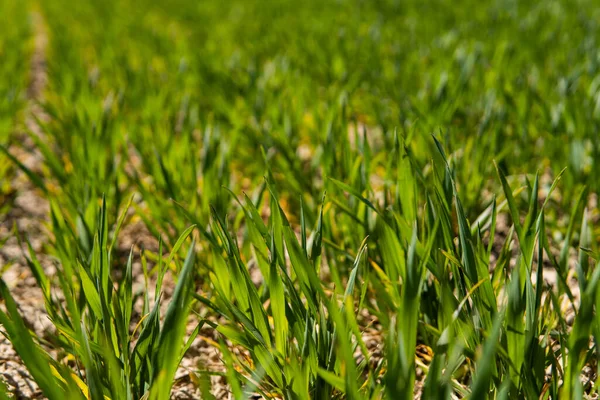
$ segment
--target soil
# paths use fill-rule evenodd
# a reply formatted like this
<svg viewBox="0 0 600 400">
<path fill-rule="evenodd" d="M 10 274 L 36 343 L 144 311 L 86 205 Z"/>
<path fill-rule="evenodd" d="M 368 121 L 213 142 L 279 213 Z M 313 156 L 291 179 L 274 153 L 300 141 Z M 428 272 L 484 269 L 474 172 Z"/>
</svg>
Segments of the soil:
<svg viewBox="0 0 600 400">
<path fill-rule="evenodd" d="M 43 338 L 44 333 L 51 325 L 46 316 L 42 294 L 36 285 L 35 280 L 25 262 L 22 250 L 12 232 L 14 227 L 28 236 L 34 249 L 40 256 L 42 265 L 49 270 L 53 268 L 41 251 L 45 236 L 41 223 L 47 218 L 48 205 L 19 169 L 14 176 L 11 186 L 18 189 L 14 195 L 14 204 L 0 224 L 0 240 L 11 236 L 0 250 L 0 267 L 5 271 L 3 276 L 30 328 Z M 41 134 L 41 130 L 37 124 L 36 117 L 42 119 L 46 118 L 37 104 L 43 93 L 47 81 L 45 56 L 47 43 L 47 37 L 41 14 L 34 13 L 31 18 L 36 29 L 34 39 L 34 49 L 31 60 L 30 71 L 30 82 L 27 92 L 28 102 L 24 128 L 36 134 Z M 0 326 L 0 376 L 14 397 L 23 399 L 42 398 L 42 394 L 8 340 Z M 35 149 L 31 140 L 25 132 L 18 133 L 23 147 L 12 146 L 10 150 L 19 160 L 34 172 L 39 171 L 41 156 Z"/>
</svg>

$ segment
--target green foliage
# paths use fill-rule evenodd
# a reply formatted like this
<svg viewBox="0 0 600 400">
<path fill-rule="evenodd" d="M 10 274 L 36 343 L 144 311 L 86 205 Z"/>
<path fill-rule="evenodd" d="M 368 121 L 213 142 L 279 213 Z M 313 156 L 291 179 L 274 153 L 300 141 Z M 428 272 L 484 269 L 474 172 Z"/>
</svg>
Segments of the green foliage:
<svg viewBox="0 0 600 400">
<path fill-rule="evenodd" d="M 600 328 L 595 315 L 599 297 L 597 206 L 600 142 L 599 6 L 590 0 L 537 2 L 321 1 L 170 1 L 12 2 L 0 5 L 0 44 L 0 96 L 0 178 L 7 181 L 18 168 L 50 206 L 42 252 L 56 260 L 56 272 L 50 276 L 26 238 L 27 263 L 41 291 L 54 330 L 42 341 L 27 328 L 4 281 L 0 281 L 2 327 L 45 396 L 52 398 L 166 399 L 170 396 L 179 364 L 202 329 L 216 333 L 224 373 L 197 366 L 189 375 L 204 397 L 211 398 L 209 374 L 223 374 L 233 397 L 389 399 L 433 398 L 562 398 L 594 396 L 597 386 L 579 379 L 584 367 L 596 374 Z M 18 133 L 23 121 L 31 37 L 40 29 L 28 15 L 35 10 L 42 16 L 48 37 L 47 60 L 48 84 L 39 103 L 49 118 L 37 121 L 44 134 Z M 21 160 L 23 136 L 37 148 L 38 169 Z M 21 188 L 1 183 L 0 196 Z M 125 238 L 137 245 L 127 253 L 120 245 Z M 71 363 L 51 359 L 50 350 L 58 352 Z M 148 243 L 147 235 L 159 238 L 156 246 Z M 12 201 L 0 213 L 8 215 Z"/>
<path fill-rule="evenodd" d="M 6 147 L 13 142 L 13 136 L 18 129 L 23 129 L 28 73 L 27 63 L 31 55 L 31 32 L 27 23 L 27 5 L 17 0 L 7 0 L 0 3 L 0 30 L 0 84 L 0 150 Z M 0 213 L 6 213 L 11 204 L 10 200 L 15 189 L 11 187 L 10 182 L 14 174 L 14 165 L 6 158 L 5 154 L 0 153 Z"/>
<path fill-rule="evenodd" d="M 99 212 L 100 218 L 90 254 L 84 254 L 81 249 L 76 250 L 76 256 L 70 259 L 60 246 L 69 243 L 76 246 L 76 238 L 66 232 L 61 244 L 56 244 L 59 255 L 60 266 L 52 280 L 48 278 L 30 245 L 28 263 L 43 293 L 47 313 L 55 327 L 57 345 L 74 357 L 81 372 L 77 375 L 66 366 L 55 361 L 33 341 L 31 334 L 20 316 L 13 299 L 4 282 L 0 280 L 0 291 L 7 308 L 6 313 L 0 310 L 0 320 L 11 342 L 45 395 L 51 399 L 87 397 L 93 399 L 123 399 L 140 398 L 149 394 L 151 398 L 168 398 L 176 369 L 186 348 L 183 341 L 192 298 L 195 269 L 195 250 L 192 242 L 162 323 L 160 321 L 160 306 L 163 302 L 161 280 L 157 280 L 154 304 L 150 313 L 145 315 L 138 321 L 132 320 L 133 302 L 132 260 L 133 252 L 129 254 L 125 268 L 125 275 L 117 288 L 111 276 L 110 253 L 107 238 L 106 206 L 103 202 Z M 150 289 L 146 284 L 143 309 L 149 309 L 147 293 Z M 191 234 L 192 230 L 188 228 L 180 238 L 179 245 Z M 188 340 L 196 338 L 193 333 Z"/>
</svg>

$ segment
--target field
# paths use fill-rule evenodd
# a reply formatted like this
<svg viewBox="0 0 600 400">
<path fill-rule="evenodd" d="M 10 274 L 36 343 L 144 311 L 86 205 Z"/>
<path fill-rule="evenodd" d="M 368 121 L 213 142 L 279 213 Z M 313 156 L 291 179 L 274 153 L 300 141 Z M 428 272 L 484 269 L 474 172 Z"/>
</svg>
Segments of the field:
<svg viewBox="0 0 600 400">
<path fill-rule="evenodd" d="M 0 0 L 0 357 L 0 398 L 149 400 L 156 399 L 595 399 L 599 397 L 600 291 L 600 3 L 592 0 L 461 0 L 264 0 L 196 1 L 186 0 Z"/>
</svg>

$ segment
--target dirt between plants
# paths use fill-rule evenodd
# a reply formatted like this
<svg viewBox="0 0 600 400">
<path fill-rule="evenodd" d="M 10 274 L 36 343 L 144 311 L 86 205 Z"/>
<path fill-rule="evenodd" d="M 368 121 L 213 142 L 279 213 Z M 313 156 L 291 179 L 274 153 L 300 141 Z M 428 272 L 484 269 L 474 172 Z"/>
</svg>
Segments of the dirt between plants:
<svg viewBox="0 0 600 400">
<path fill-rule="evenodd" d="M 18 188 L 14 195 L 14 204 L 0 222 L 0 240 L 11 236 L 0 250 L 0 268 L 4 272 L 2 276 L 8 286 L 29 327 L 42 336 L 52 325 L 45 316 L 44 304 L 42 295 L 22 256 L 22 250 L 12 232 L 14 227 L 27 234 L 34 250 L 40 254 L 42 264 L 48 267 L 48 273 L 52 268 L 51 264 L 46 260 L 41 252 L 43 242 L 45 237 L 42 226 L 48 211 L 48 204 L 38 193 L 22 172 L 18 169 L 11 183 L 12 188 Z M 32 16 L 32 26 L 36 27 L 30 69 L 30 82 L 27 92 L 28 102 L 24 128 L 36 134 L 41 134 L 36 118 L 45 118 L 37 102 L 42 94 L 47 81 L 45 53 L 46 55 L 47 37 L 41 15 L 35 12 Z M 42 398 L 41 393 L 5 335 L 4 330 L 0 326 L 0 376 L 15 398 Z M 10 151 L 26 166 L 35 172 L 39 171 L 41 156 L 34 148 L 32 140 L 23 132 L 18 134 L 24 147 L 11 146 Z"/>
</svg>

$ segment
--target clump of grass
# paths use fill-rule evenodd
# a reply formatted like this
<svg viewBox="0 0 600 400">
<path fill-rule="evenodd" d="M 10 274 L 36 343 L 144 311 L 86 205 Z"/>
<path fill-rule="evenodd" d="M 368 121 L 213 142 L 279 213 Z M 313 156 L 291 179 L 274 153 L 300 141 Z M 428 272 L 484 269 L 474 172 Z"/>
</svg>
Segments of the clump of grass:
<svg viewBox="0 0 600 400">
<path fill-rule="evenodd" d="M 166 313 L 161 318 L 160 307 L 163 302 L 162 279 L 171 262 L 177 262 L 171 257 L 163 264 L 162 246 L 159 255 L 154 304 L 149 299 L 148 276 L 145 276 L 145 293 L 133 293 L 132 250 L 123 268 L 124 276 L 117 287 L 111 273 L 113 243 L 108 243 L 108 227 L 106 217 L 106 206 L 103 201 L 92 249 L 87 254 L 79 248 L 71 249 L 67 231 L 57 246 L 59 260 L 56 276 L 48 277 L 30 245 L 28 263 L 44 296 L 45 308 L 56 331 L 50 334 L 53 342 L 45 345 L 58 349 L 73 361 L 69 366 L 59 362 L 37 343 L 24 322 L 4 281 L 0 280 L 0 289 L 7 311 L 0 311 L 0 319 L 9 339 L 45 396 L 51 399 L 71 398 L 112 399 L 168 398 L 176 370 L 186 350 L 197 334 L 197 330 L 184 342 L 188 317 L 191 307 L 195 269 L 194 241 L 182 266 L 178 268 L 178 282 L 169 301 Z M 137 320 L 132 319 L 135 298 L 141 295 L 143 300 L 143 316 Z M 174 249 L 175 253 L 192 231 L 191 227 L 180 238 Z"/>
</svg>

